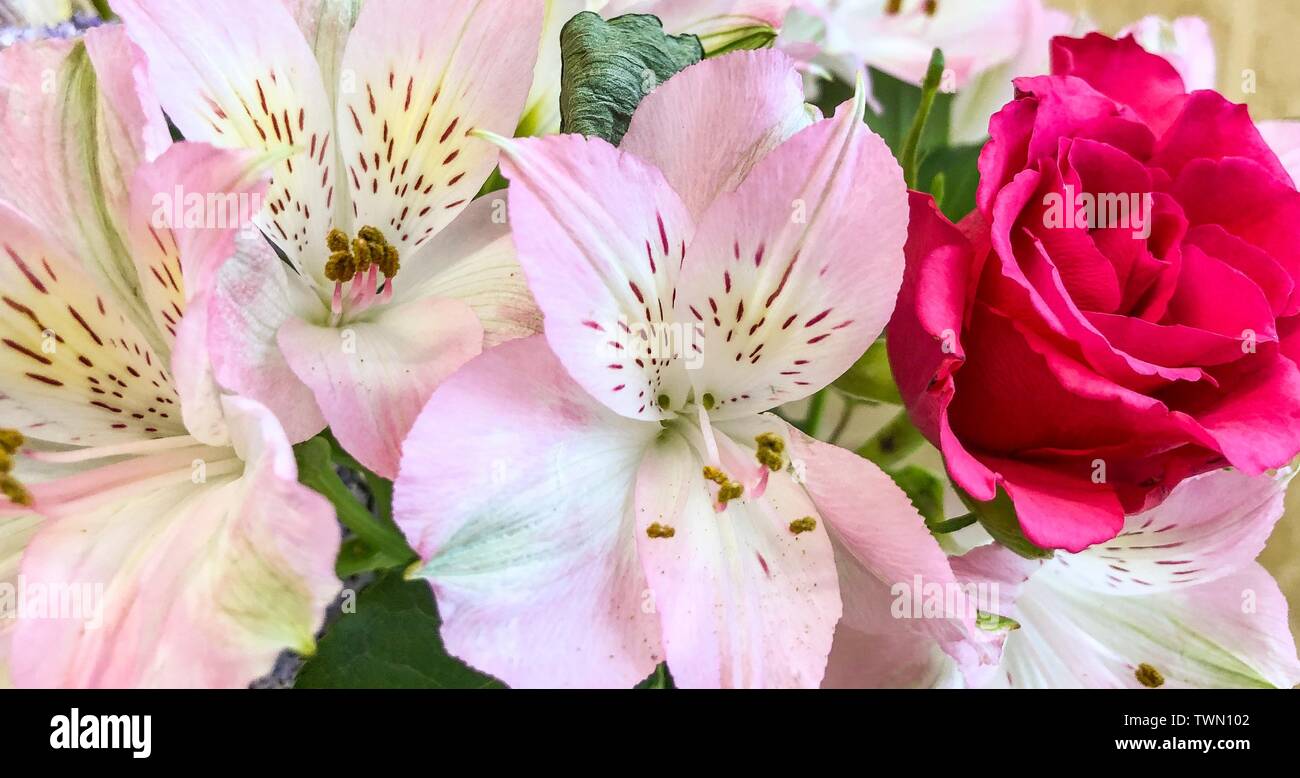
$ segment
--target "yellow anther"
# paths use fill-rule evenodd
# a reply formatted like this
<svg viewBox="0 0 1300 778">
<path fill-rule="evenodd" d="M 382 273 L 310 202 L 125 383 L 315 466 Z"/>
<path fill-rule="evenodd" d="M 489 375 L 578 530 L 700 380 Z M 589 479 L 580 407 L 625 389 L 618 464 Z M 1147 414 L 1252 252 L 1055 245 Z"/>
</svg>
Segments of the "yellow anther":
<svg viewBox="0 0 1300 778">
<path fill-rule="evenodd" d="M 1157 688 L 1163 685 L 1165 680 L 1162 674 L 1154 667 L 1146 663 L 1142 663 L 1136 668 L 1135 675 L 1137 681 L 1147 688 Z"/>
<path fill-rule="evenodd" d="M 896 15 L 902 12 L 902 0 L 888 0 L 885 10 L 885 13 L 889 15 Z"/>
<path fill-rule="evenodd" d="M 647 536 L 653 539 L 667 539 L 675 536 L 675 528 L 670 526 L 666 526 L 656 522 L 651 524 L 646 530 Z"/>
<path fill-rule="evenodd" d="M 14 454 L 21 448 L 25 441 L 24 436 L 16 430 L 10 429 L 0 429 L 0 449 L 9 454 Z"/>
<path fill-rule="evenodd" d="M 10 475 L 0 475 L 0 493 L 14 503 L 23 506 L 32 506 L 32 496 L 23 485 Z"/>
<path fill-rule="evenodd" d="M 327 246 L 331 252 L 347 252 L 349 248 L 349 241 L 346 233 L 338 229 L 332 229 L 327 236 Z"/>
<path fill-rule="evenodd" d="M 702 403 L 705 410 L 710 412 L 716 406 L 716 399 L 712 393 L 705 393 L 702 398 Z"/>
<path fill-rule="evenodd" d="M 13 460 L 11 455 L 7 452 L 1 449 L 0 450 L 0 475 L 6 475 L 13 471 Z"/>
<path fill-rule="evenodd" d="M 704 466 L 703 471 L 703 478 L 719 486 L 717 501 L 724 505 L 730 501 L 741 497 L 744 492 L 743 484 L 733 482 L 723 471 L 711 466 Z"/>
<path fill-rule="evenodd" d="M 925 14 L 932 17 L 937 13 L 938 7 L 938 0 L 924 0 L 923 9 Z"/>
<path fill-rule="evenodd" d="M 373 226 L 362 227 L 355 239 L 349 241 L 345 233 L 337 229 L 331 230 L 327 237 L 327 245 L 332 253 L 325 267 L 325 278 L 338 283 L 349 283 L 358 275 L 366 273 L 375 265 L 388 279 L 394 277 L 400 268 L 400 255 L 397 248 L 388 243 L 382 232 Z"/>
<path fill-rule="evenodd" d="M 817 523 L 815 518 L 808 516 L 792 521 L 789 526 L 790 532 L 797 535 L 805 532 L 809 532 L 815 530 Z"/>
<path fill-rule="evenodd" d="M 758 435 L 755 439 L 757 444 L 756 457 L 758 462 L 773 472 L 778 472 L 784 468 L 785 464 L 784 460 L 785 442 L 781 437 L 769 432 Z"/>
</svg>

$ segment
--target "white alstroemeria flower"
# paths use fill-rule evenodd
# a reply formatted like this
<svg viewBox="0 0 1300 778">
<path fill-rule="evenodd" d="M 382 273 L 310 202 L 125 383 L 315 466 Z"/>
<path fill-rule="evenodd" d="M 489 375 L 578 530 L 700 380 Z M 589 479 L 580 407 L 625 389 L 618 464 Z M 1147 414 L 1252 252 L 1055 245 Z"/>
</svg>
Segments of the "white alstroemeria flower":
<svg viewBox="0 0 1300 778">
<path fill-rule="evenodd" d="M 1112 540 L 1076 554 L 1061 552 L 1044 562 L 1026 560 L 997 545 L 983 546 L 951 560 L 958 577 L 970 584 L 998 583 L 1003 604 L 998 613 L 1011 619 L 996 636 L 1004 644 L 1001 662 L 979 685 L 1016 688 L 1291 687 L 1300 682 L 1300 660 L 1288 625 L 1287 602 L 1273 579 L 1255 560 L 1284 509 L 1283 500 L 1293 473 L 1250 477 L 1233 470 L 1221 470 L 1184 481 L 1160 506 L 1128 518 L 1123 532 Z M 914 664 L 905 685 L 956 685 L 961 682 L 954 666 L 931 645 L 931 662 Z M 852 662 L 879 645 L 866 643 L 842 654 L 831 670 L 853 685 Z"/>
<path fill-rule="evenodd" d="M 164 109 L 186 136 L 228 148 L 292 149 L 295 153 L 276 167 L 260 226 L 292 266 L 287 271 L 269 246 L 226 267 L 216 280 L 210 334 L 227 345 L 213 351 L 216 374 L 223 385 L 263 402 L 279 416 L 293 440 L 306 439 L 328 424 L 345 448 L 370 469 L 389 478 L 396 474 L 401 441 L 436 385 L 486 346 L 536 331 L 539 319 L 510 250 L 503 198 L 473 199 L 497 164 L 498 149 L 474 136 L 475 130 L 510 134 L 519 123 L 541 36 L 542 6 L 539 0 L 450 0 L 429 4 L 398 0 L 209 0 L 193 4 L 164 0 L 118 0 L 115 5 L 133 39 L 145 50 Z"/>
<path fill-rule="evenodd" d="M 1049 65 L 1049 42 L 1052 37 L 1077 31 L 1075 19 L 1064 13 L 1046 8 L 1040 0 L 799 0 L 779 45 L 848 80 L 866 64 L 901 80 L 918 85 L 923 80 L 933 49 L 942 48 L 950 77 L 942 86 L 956 90 L 950 128 L 952 143 L 975 143 L 987 137 L 988 118 L 1013 97 L 1012 80 L 1016 76 L 1045 74 Z"/>
<path fill-rule="evenodd" d="M 203 205 L 196 226 L 172 198 L 179 192 L 224 204 L 260 196 L 266 187 L 253 172 L 265 164 L 248 155 L 199 144 L 172 144 L 162 114 L 142 80 L 143 59 L 119 27 L 104 27 L 75 42 L 56 40 L 20 44 L 0 54 L 0 338 L 0 583 L 14 585 L 27 607 L 0 615 L 0 682 L 39 687 L 244 686 L 267 671 L 283 648 L 307 652 L 339 584 L 333 570 L 340 532 L 328 501 L 297 483 L 296 460 L 282 429 L 264 407 L 245 398 L 224 395 L 212 380 L 206 345 L 206 282 L 234 249 L 237 225 Z M 54 593 L 72 592 L 70 609 Z"/>
</svg>

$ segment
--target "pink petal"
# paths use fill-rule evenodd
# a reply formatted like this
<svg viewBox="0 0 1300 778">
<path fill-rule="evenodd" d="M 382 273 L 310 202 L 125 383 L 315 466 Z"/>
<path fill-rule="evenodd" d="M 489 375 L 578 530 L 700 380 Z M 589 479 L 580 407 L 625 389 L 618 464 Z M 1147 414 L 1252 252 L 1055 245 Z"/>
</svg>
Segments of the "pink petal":
<svg viewBox="0 0 1300 778">
<path fill-rule="evenodd" d="M 511 181 L 509 193 L 510 219 L 520 264 L 545 318 L 545 332 L 552 349 L 576 381 L 600 401 L 623 416 L 659 420 L 685 404 L 690 388 L 683 365 L 681 348 L 692 331 L 689 322 L 673 316 L 673 291 L 693 226 L 686 209 L 658 170 L 598 139 L 566 135 L 506 143 L 501 169 Z M 675 343 L 660 338 L 676 337 Z"/>
<path fill-rule="evenodd" d="M 297 317 L 286 320 L 276 337 L 291 370 L 311 389 L 331 429 L 345 449 L 375 473 L 391 479 L 397 475 L 401 445 L 436 386 L 481 351 L 483 339 L 482 326 L 469 308 L 457 301 L 431 298 L 385 308 L 371 320 L 356 322 L 339 328 L 314 325 Z"/>
<path fill-rule="evenodd" d="M 260 235 L 239 242 L 237 252 L 218 270 L 207 298 L 207 345 L 214 377 L 223 388 L 266 405 L 280 421 L 290 441 L 295 444 L 313 437 L 327 425 L 312 390 L 294 374 L 276 338 L 282 326 L 291 319 L 321 314 L 321 303 L 298 275 L 287 271 L 273 250 Z"/>
<path fill-rule="evenodd" d="M 1145 51 L 1131 36 L 1116 40 L 1097 33 L 1091 33 L 1081 38 L 1058 37 L 1052 41 L 1052 75 L 1057 76 L 1073 76 L 1083 79 L 1099 92 L 1132 109 L 1160 136 L 1174 122 L 1187 98 L 1186 89 L 1178 72 L 1165 59 Z"/>
<path fill-rule="evenodd" d="M 647 587 L 636 558 L 631 509 L 637 466 L 659 427 L 625 420 L 594 400 L 575 384 L 540 336 L 508 342 L 473 360 L 436 392 L 408 437 L 394 497 L 395 519 L 423 561 L 416 574 L 432 583 L 443 621 L 442 635 L 450 652 L 515 687 L 630 687 L 649 674 L 662 657 L 656 621 L 646 607 Z"/>
<path fill-rule="evenodd" d="M 787 473 L 771 473 L 764 496 L 733 501 L 719 514 L 702 475 L 704 463 L 682 436 L 668 435 L 648 452 L 636 479 L 636 542 L 663 631 L 664 646 L 675 683 L 684 687 L 815 687 L 821 683 L 841 607 L 830 540 L 811 500 Z M 817 522 L 814 530 L 795 533 L 789 524 L 809 516 Z M 651 537 L 650 527 L 672 527 L 673 537 Z"/>
<path fill-rule="evenodd" d="M 903 274 L 907 216 L 906 192 L 900 168 L 884 143 L 862 122 L 863 103 L 859 99 L 843 104 L 834 119 L 821 121 L 796 135 L 761 161 L 737 191 L 720 197 L 705 216 L 687 253 L 676 301 L 677 320 L 696 326 L 703 334 L 702 363 L 689 373 L 697 398 L 712 395 L 717 419 L 737 418 L 811 395 L 845 372 L 878 336 L 892 312 Z"/>
<path fill-rule="evenodd" d="M 4 203 L 0 202 L 0 391 L 9 399 L 5 422 L 38 439 L 74 445 L 118 443 L 185 433 L 178 405 L 179 399 L 165 357 L 166 345 L 144 313 L 105 290 L 49 237 Z"/>
<path fill-rule="evenodd" d="M 278 203 L 276 210 L 265 209 L 257 222 L 297 266 L 303 266 L 320 281 L 328 251 L 324 241 L 334 221 L 335 206 L 343 192 L 330 192 L 342 176 L 336 155 L 340 146 L 333 130 L 334 117 L 317 61 L 292 16 L 281 3 L 258 0 L 216 0 L 199 4 L 152 0 L 119 0 L 114 6 L 132 39 L 147 54 L 150 74 L 161 105 L 187 139 L 207 142 L 222 147 L 294 153 L 275 167 L 267 203 Z"/>
<path fill-rule="evenodd" d="M 773 50 L 734 52 L 687 68 L 650 93 L 638 106 L 620 148 L 658 167 L 697 221 L 720 195 L 735 191 L 754 166 L 788 138 L 809 125 L 812 119 L 804 102 L 802 78 L 787 55 Z"/>
<path fill-rule="evenodd" d="M 109 26 L 87 32 L 84 55 L 72 56 L 76 45 L 70 41 L 48 41 L 14 46 L 0 53 L 0 134 L 6 141 L 0 149 L 0 200 L 22 206 L 23 213 L 67 253 L 117 295 L 127 296 L 130 286 L 121 280 L 121 265 L 131 263 L 121 243 L 129 206 L 129 186 L 138 166 L 162 152 L 171 143 L 167 127 L 144 78 L 142 53 L 125 37 L 120 27 Z"/>
<path fill-rule="evenodd" d="M 29 583 L 102 585 L 102 626 L 93 612 L 84 617 L 21 619 L 13 634 L 11 673 L 16 685 L 48 687 L 242 687 L 269 670 L 276 656 L 286 647 L 309 653 L 326 607 L 339 587 L 332 570 L 340 536 L 328 502 L 298 484 L 293 452 L 270 414 L 245 400 L 230 400 L 227 407 L 237 450 L 244 459 L 207 461 L 209 481 L 195 485 L 189 464 L 182 465 L 172 484 L 144 488 L 129 498 L 105 501 L 63 515 L 42 526 L 24 554 L 21 572 Z"/>
<path fill-rule="evenodd" d="M 816 505 L 841 553 L 837 555 L 847 628 L 870 634 L 895 634 L 901 631 L 914 631 L 936 640 L 944 651 L 958 661 L 964 673 L 975 673 L 980 665 L 992 661 L 982 646 L 973 620 L 978 603 L 967 600 L 966 591 L 960 591 L 951 564 L 905 493 L 879 468 L 850 451 L 797 434 L 792 441 L 791 456 L 797 471 L 804 473 L 808 494 Z M 902 590 L 913 590 L 917 581 L 924 587 L 952 589 L 955 612 L 900 625 L 891 610 L 891 600 Z M 858 661 L 874 661 L 867 655 Z M 923 592 L 912 592 L 913 597 L 921 597 Z"/>
</svg>

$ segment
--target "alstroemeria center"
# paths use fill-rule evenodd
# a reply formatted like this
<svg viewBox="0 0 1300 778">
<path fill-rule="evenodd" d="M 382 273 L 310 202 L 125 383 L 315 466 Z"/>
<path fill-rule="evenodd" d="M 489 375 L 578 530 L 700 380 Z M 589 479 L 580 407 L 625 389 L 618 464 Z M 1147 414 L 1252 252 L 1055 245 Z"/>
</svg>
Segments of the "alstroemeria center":
<svg viewBox="0 0 1300 778">
<path fill-rule="evenodd" d="M 17 479 L 13 474 L 14 459 L 24 442 L 24 437 L 20 432 L 10 429 L 0 429 L 0 492 L 13 503 L 24 506 L 30 506 L 32 502 L 31 494 Z"/>
<path fill-rule="evenodd" d="M 372 226 L 367 226 L 360 229 L 356 237 L 350 240 L 342 230 L 334 229 L 327 235 L 327 245 L 331 253 L 324 269 L 325 278 L 335 283 L 332 306 L 334 323 L 338 323 L 345 313 L 353 315 L 360 313 L 377 303 L 390 301 L 393 293 L 394 278 L 400 268 L 400 255 L 397 248 L 388 242 L 382 231 Z M 384 276 L 383 290 L 379 288 L 379 274 Z M 350 291 L 345 293 L 345 287 L 350 285 Z"/>
</svg>

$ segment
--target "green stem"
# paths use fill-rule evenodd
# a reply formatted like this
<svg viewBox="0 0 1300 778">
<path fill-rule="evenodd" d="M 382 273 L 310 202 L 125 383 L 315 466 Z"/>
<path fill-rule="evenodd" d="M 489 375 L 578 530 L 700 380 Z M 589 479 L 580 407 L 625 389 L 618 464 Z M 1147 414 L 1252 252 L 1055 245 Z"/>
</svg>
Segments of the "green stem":
<svg viewBox="0 0 1300 778">
<path fill-rule="evenodd" d="M 803 431 L 811 437 L 816 438 L 824 413 L 827 400 L 827 394 L 824 390 L 814 395 L 811 399 L 808 413 L 803 423 Z"/>
<path fill-rule="evenodd" d="M 973 513 L 969 513 L 962 516 L 947 520 L 932 522 L 927 522 L 927 526 L 933 533 L 940 534 L 946 534 L 958 531 L 976 523 L 978 517 Z"/>
<path fill-rule="evenodd" d="M 99 17 L 105 21 L 112 21 L 117 18 L 111 9 L 108 0 L 91 0 L 91 3 Z"/>
<path fill-rule="evenodd" d="M 884 427 L 877 432 L 869 441 L 857 450 L 858 454 L 885 469 L 895 466 L 912 453 L 925 441 L 920 431 L 911 423 L 906 411 L 901 411 Z"/>
<path fill-rule="evenodd" d="M 920 164 L 919 149 L 921 140 L 938 92 L 945 67 L 944 55 L 940 49 L 934 49 L 922 86 L 922 92 L 917 114 L 903 144 L 899 158 L 908 188 L 916 190 Z"/>
<path fill-rule="evenodd" d="M 416 558 L 399 530 L 384 523 L 358 502 L 335 471 L 331 445 L 324 437 L 317 437 L 295 448 L 299 469 L 299 481 L 328 499 L 335 507 L 339 521 L 363 542 L 392 559 L 399 565 L 408 563 Z"/>
</svg>

